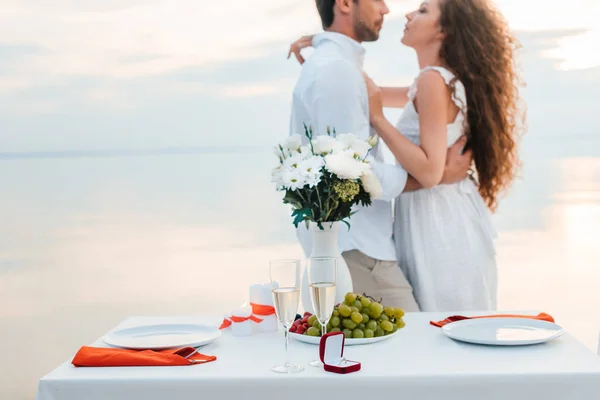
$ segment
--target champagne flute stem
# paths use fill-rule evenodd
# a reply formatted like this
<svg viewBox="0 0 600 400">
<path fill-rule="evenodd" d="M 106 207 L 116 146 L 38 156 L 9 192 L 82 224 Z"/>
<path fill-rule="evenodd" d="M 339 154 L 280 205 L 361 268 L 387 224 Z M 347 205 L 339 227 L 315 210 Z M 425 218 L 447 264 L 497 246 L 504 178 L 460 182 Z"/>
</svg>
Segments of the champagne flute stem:
<svg viewBox="0 0 600 400">
<path fill-rule="evenodd" d="M 289 359 L 289 332 L 288 328 L 285 328 L 285 364 L 286 366 L 290 364 Z"/>
</svg>

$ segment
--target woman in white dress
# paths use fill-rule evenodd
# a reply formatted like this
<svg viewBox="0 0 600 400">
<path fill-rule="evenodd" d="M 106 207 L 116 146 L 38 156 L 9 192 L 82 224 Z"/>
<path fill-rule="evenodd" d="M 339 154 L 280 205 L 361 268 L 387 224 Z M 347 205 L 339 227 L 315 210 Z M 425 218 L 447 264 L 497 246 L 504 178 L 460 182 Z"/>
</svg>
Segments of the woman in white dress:
<svg viewBox="0 0 600 400">
<path fill-rule="evenodd" d="M 424 189 L 403 193 L 396 201 L 394 234 L 399 264 L 412 285 L 416 299 L 422 311 L 494 310 L 497 302 L 497 275 L 494 239 L 495 235 L 488 211 L 495 210 L 500 194 L 513 180 L 518 164 L 516 140 L 522 126 L 522 117 L 519 110 L 518 78 L 513 54 L 516 43 L 505 21 L 489 0 L 427 0 L 415 11 L 408 14 L 402 43 L 416 50 L 420 72 L 411 87 L 399 88 L 379 87 L 366 75 L 371 123 L 407 172 L 419 181 Z M 468 138 L 466 147 L 473 151 L 474 173 L 472 177 L 452 185 L 439 185 L 445 165 L 447 149 L 463 136 Z M 387 121 L 382 112 L 383 106 L 405 108 L 396 126 Z M 302 64 L 301 49 L 312 45 L 312 36 L 305 36 L 292 44 L 290 50 Z"/>
<path fill-rule="evenodd" d="M 416 51 L 421 71 L 410 88 L 380 88 L 367 76 L 371 123 L 402 166 L 423 185 L 424 189 L 400 194 L 395 206 L 395 239 L 399 263 L 413 287 L 416 298 L 422 311 L 494 310 L 497 303 L 497 277 L 493 228 L 488 211 L 496 208 L 499 194 L 511 183 L 518 165 L 516 140 L 522 121 L 518 107 L 519 103 L 518 79 L 513 54 L 515 41 L 509 31 L 506 22 L 487 0 L 430 0 L 422 3 L 418 10 L 407 14 L 407 23 L 402 42 Z M 463 135 L 468 136 L 467 147 L 473 151 L 475 177 L 450 185 L 439 185 L 444 168 L 447 149 Z M 404 107 L 404 111 L 396 126 L 387 121 L 381 108 L 388 104 Z"/>
</svg>

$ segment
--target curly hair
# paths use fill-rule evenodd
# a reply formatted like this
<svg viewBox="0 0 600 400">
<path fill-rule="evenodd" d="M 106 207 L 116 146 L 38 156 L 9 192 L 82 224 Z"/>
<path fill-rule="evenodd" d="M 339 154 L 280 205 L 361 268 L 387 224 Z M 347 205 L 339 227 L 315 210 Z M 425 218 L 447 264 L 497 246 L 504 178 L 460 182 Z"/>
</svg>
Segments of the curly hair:
<svg viewBox="0 0 600 400">
<path fill-rule="evenodd" d="M 520 166 L 517 148 L 517 140 L 524 128 L 525 112 L 520 103 L 519 88 L 522 82 L 518 74 L 514 53 L 520 46 L 510 31 L 504 18 L 488 0 L 440 0 L 440 28 L 445 35 L 440 52 L 440 57 L 463 84 L 466 90 L 468 107 L 466 122 L 467 138 L 467 147 L 472 149 L 480 193 L 489 208 L 493 211 L 497 208 L 499 195 L 510 186 Z"/>
</svg>

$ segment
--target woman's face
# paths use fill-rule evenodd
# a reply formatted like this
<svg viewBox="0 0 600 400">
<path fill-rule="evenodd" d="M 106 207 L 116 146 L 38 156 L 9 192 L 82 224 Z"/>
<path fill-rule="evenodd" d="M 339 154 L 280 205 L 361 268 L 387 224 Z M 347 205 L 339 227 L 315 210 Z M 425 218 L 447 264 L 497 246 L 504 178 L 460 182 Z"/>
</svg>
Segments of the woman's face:
<svg viewBox="0 0 600 400">
<path fill-rule="evenodd" d="M 407 21 L 403 37 L 401 41 L 405 45 L 416 49 L 421 48 L 428 47 L 433 44 L 439 44 L 443 39 L 439 24 L 440 16 L 440 0 L 425 0 L 420 6 L 418 10 L 411 12 L 406 15 Z"/>
</svg>

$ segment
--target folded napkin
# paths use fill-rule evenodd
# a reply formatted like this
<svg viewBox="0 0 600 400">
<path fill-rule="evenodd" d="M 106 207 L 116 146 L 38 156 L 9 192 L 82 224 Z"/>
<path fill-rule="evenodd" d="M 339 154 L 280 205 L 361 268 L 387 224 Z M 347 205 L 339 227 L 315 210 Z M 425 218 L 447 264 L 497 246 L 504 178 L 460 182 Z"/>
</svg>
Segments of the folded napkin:
<svg viewBox="0 0 600 400">
<path fill-rule="evenodd" d="M 437 327 L 441 327 L 452 322 L 468 319 L 491 318 L 520 318 L 535 319 L 542 320 L 550 322 L 554 322 L 554 318 L 548 314 L 544 313 L 541 313 L 535 316 L 529 315 L 498 314 L 496 315 L 487 315 L 471 317 L 460 316 L 460 315 L 455 316 L 451 316 L 441 321 L 430 321 L 430 324 Z"/>
<path fill-rule="evenodd" d="M 216 360 L 216 356 L 212 356 L 196 353 L 194 347 L 187 347 L 157 351 L 151 350 L 134 350 L 111 348 L 101 348 L 82 346 L 72 361 L 72 364 L 77 367 L 112 367 L 135 366 L 180 366 L 200 364 Z"/>
</svg>

